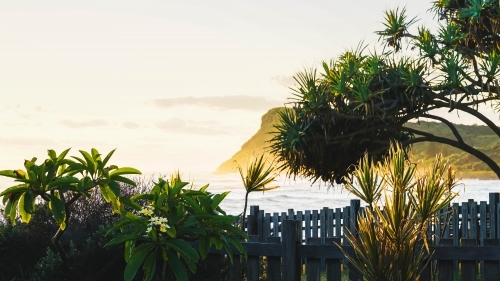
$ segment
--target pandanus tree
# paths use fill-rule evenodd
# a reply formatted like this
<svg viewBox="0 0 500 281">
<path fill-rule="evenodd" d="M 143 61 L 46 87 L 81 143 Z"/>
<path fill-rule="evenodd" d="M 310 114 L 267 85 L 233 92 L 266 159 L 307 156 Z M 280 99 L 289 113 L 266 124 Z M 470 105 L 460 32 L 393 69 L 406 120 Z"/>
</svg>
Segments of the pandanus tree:
<svg viewBox="0 0 500 281">
<path fill-rule="evenodd" d="M 320 179 L 329 182 L 343 182 L 366 152 L 373 161 L 380 161 L 387 154 L 391 142 L 399 142 L 404 150 L 413 144 L 421 142 L 435 142 L 449 145 L 471 154 L 488 165 L 500 179 L 500 167 L 496 162 L 479 150 L 466 143 L 453 124 L 443 117 L 434 114 L 437 109 L 470 114 L 486 125 L 500 138 L 500 128 L 477 109 L 479 105 L 490 103 L 498 109 L 500 89 L 498 82 L 500 75 L 500 5 L 498 1 L 484 0 L 440 0 L 432 3 L 432 10 L 440 26 L 434 31 L 421 25 L 412 35 L 409 28 L 417 22 L 415 18 L 408 18 L 405 9 L 396 9 L 385 13 L 384 29 L 377 32 L 383 45 L 383 51 L 366 52 L 366 46 L 360 45 L 356 48 L 345 52 L 332 61 L 322 63 L 322 72 L 312 68 L 299 73 L 294 77 L 296 82 L 291 105 L 280 113 L 281 122 L 277 124 L 270 146 L 272 151 L 289 175 L 309 177 L 314 180 Z M 446 124 L 453 133 L 454 138 L 448 138 L 403 126 L 409 121 L 425 118 Z"/>
</svg>

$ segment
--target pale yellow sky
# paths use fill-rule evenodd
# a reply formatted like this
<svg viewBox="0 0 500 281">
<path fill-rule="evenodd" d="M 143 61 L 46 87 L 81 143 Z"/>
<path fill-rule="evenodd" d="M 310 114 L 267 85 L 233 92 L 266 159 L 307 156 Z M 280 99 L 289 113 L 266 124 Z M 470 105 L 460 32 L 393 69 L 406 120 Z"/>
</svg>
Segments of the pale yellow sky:
<svg viewBox="0 0 500 281">
<path fill-rule="evenodd" d="M 74 155 L 78 149 L 88 150 L 93 147 L 105 153 L 114 148 L 118 148 L 113 161 L 120 166 L 133 166 L 145 172 L 169 172 L 176 168 L 187 174 L 212 170 L 235 153 L 259 128 L 261 116 L 272 107 L 283 105 L 290 92 L 281 82 L 288 81 L 294 73 L 334 57 L 344 49 L 356 46 L 358 42 L 375 43 L 377 37 L 372 33 L 380 28 L 384 9 L 407 5 L 408 15 L 425 17 L 421 24 L 430 20 L 427 11 L 430 1 L 340 1 L 336 0 L 324 1 L 244 1 L 240 0 L 222 1 L 109 1 L 4 1 L 0 2 L 0 156 L 0 169 L 21 168 L 24 159 L 34 156 L 45 159 L 47 149 L 53 148 L 59 151 L 72 146 Z"/>
</svg>

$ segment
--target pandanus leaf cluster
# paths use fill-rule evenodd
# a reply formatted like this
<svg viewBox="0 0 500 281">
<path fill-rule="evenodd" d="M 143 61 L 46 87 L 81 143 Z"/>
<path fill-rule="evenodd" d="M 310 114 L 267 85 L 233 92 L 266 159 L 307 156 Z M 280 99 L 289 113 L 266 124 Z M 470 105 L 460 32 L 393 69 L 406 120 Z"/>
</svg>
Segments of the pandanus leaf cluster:
<svg viewBox="0 0 500 281">
<path fill-rule="evenodd" d="M 122 211 L 122 220 L 112 227 L 110 231 L 117 229 L 124 229 L 124 234 L 110 241 L 107 246 L 125 243 L 125 257 L 127 264 L 125 271 L 125 280 L 133 280 L 141 266 L 144 273 L 144 280 L 151 280 L 157 278 L 164 281 L 169 275 L 178 280 L 188 280 L 188 271 L 195 272 L 198 261 L 207 257 L 209 251 L 212 246 L 218 250 L 224 249 L 232 263 L 233 255 L 232 247 L 245 254 L 245 252 L 240 242 L 240 238 L 246 238 L 245 234 L 238 228 L 233 225 L 239 217 L 228 215 L 221 209 L 220 204 L 229 192 L 218 194 L 213 194 L 207 191 L 208 184 L 198 189 L 187 188 L 189 183 L 182 181 L 180 176 L 177 172 L 169 180 L 159 179 L 150 192 L 133 196 L 130 200 L 123 202 L 131 209 Z M 197 247 L 191 242 L 198 242 Z M 158 263 L 162 266 L 157 268 Z"/>
<path fill-rule="evenodd" d="M 345 239 L 353 246 L 355 255 L 346 254 L 347 259 L 368 281 L 404 281 L 419 280 L 421 272 L 426 263 L 425 258 L 432 255 L 427 244 L 428 238 L 427 229 L 438 211 L 448 206 L 456 195 L 454 188 L 458 185 L 455 176 L 455 171 L 438 155 L 432 164 L 424 173 L 420 174 L 416 171 L 415 165 L 408 161 L 403 150 L 397 144 L 390 148 L 388 156 L 378 163 L 371 162 L 366 155 L 355 168 L 354 175 L 355 181 L 345 185 L 348 190 L 368 204 L 365 210 L 357 219 L 357 227 L 355 232 L 346 231 Z"/>
<path fill-rule="evenodd" d="M 367 45 L 360 44 L 355 48 L 344 52 L 333 60 L 323 62 L 321 70 L 307 69 L 295 75 L 295 86 L 291 88 L 293 96 L 286 109 L 280 113 L 280 121 L 275 127 L 270 146 L 272 152 L 290 176 L 300 176 L 331 182 L 343 182 L 366 152 L 371 160 L 378 162 L 386 156 L 391 142 L 399 142 L 404 150 L 415 143 L 429 141 L 450 145 L 473 155 L 483 161 L 500 177 L 500 166 L 485 154 L 465 142 L 455 127 L 447 118 L 435 115 L 435 109 L 446 109 L 450 112 L 463 112 L 476 118 L 488 126 L 500 137 L 500 129 L 478 109 L 478 105 L 490 103 L 498 107 L 500 88 L 498 81 L 500 77 L 500 5 L 498 1 L 467 0 L 438 0 L 431 5 L 440 26 L 434 31 L 424 26 L 415 26 L 418 20 L 408 16 L 405 8 L 386 11 L 382 30 L 376 32 L 383 46 L 383 51 L 367 51 Z M 446 124 L 453 133 L 454 138 L 447 138 L 403 126 L 410 121 L 417 121 L 422 117 Z"/>
</svg>

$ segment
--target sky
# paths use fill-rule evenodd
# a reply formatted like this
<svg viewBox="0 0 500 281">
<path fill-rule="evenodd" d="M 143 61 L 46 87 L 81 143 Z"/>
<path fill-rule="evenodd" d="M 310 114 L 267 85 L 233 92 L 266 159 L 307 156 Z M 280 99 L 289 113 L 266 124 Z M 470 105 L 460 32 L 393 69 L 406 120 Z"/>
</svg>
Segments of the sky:
<svg viewBox="0 0 500 281">
<path fill-rule="evenodd" d="M 42 160 L 46 158 L 47 149 L 63 150 L 72 147 L 72 155 L 77 155 L 79 149 L 88 151 L 94 147 L 104 154 L 117 148 L 111 164 L 136 167 L 145 173 L 168 173 L 176 169 L 186 173 L 209 172 L 228 159 L 259 129 L 261 116 L 271 108 L 284 105 L 291 96 L 289 88 L 294 74 L 306 68 L 318 66 L 321 61 L 336 58 L 342 51 L 355 47 L 361 40 L 370 45 L 377 44 L 376 30 L 382 29 L 383 10 L 406 6 L 408 15 L 421 17 L 419 24 L 433 23 L 429 9 L 431 1 L 364 0 L 354 1 L 324 0 L 222 1 L 174 1 L 170 0 L 122 1 L 99 0 L 75 1 L 0 1 L 0 170 L 23 168 L 23 160 L 35 156 Z M 471 124 L 477 122 L 462 115 L 459 122 Z"/>
</svg>

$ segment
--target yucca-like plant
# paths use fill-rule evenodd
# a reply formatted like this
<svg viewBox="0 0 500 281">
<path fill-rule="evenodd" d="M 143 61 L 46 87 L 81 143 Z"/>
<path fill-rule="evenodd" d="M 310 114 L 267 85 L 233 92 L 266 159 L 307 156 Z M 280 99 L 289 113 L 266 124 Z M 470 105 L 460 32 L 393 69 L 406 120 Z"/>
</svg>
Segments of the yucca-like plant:
<svg viewBox="0 0 500 281">
<path fill-rule="evenodd" d="M 244 173 L 243 169 L 240 164 L 235 161 L 236 165 L 241 177 L 243 185 L 246 191 L 245 196 L 245 201 L 244 208 L 242 216 L 242 223 L 241 227 L 244 232 L 244 226 L 246 215 L 247 206 L 248 200 L 248 196 L 251 192 L 262 191 L 262 192 L 272 190 L 280 187 L 278 186 L 269 186 L 275 179 L 278 175 L 276 171 L 276 167 L 272 163 L 268 164 L 264 154 L 257 157 L 252 157 L 246 169 L 246 173 Z"/>
<path fill-rule="evenodd" d="M 427 243 L 428 236 L 427 231 L 429 224 L 437 212 L 448 205 L 457 194 L 452 190 L 457 184 L 454 170 L 438 155 L 427 171 L 421 175 L 417 173 L 415 165 L 409 162 L 405 155 L 405 151 L 398 145 L 392 145 L 389 154 L 384 161 L 375 164 L 366 157 L 361 161 L 354 172 L 355 183 L 347 183 L 344 187 L 369 205 L 357 220 L 358 226 L 355 233 L 347 231 L 345 238 L 354 247 L 355 256 L 346 253 L 347 260 L 369 281 L 415 281 L 419 280 L 421 272 L 426 263 L 425 257 L 431 255 Z"/>
</svg>

